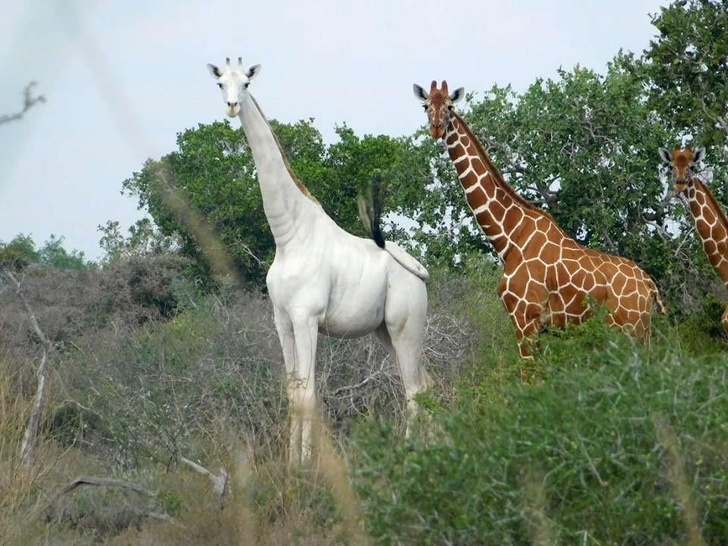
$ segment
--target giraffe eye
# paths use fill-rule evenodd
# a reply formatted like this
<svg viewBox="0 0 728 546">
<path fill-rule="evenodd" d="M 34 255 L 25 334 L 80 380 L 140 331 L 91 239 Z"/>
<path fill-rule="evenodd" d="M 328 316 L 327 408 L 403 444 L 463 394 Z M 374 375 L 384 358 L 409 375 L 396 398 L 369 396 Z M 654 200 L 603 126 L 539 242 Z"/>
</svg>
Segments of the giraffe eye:
<svg viewBox="0 0 728 546">
<path fill-rule="evenodd" d="M 426 111 L 428 110 L 428 105 L 426 104 L 421 105 L 423 106 L 423 110 Z"/>
<path fill-rule="evenodd" d="M 223 84 L 219 82 L 218 81 L 217 86 L 221 89 L 223 88 Z"/>
<path fill-rule="evenodd" d="M 249 87 L 250 83 L 251 82 L 247 82 L 244 84 L 244 88 L 247 89 Z"/>
</svg>

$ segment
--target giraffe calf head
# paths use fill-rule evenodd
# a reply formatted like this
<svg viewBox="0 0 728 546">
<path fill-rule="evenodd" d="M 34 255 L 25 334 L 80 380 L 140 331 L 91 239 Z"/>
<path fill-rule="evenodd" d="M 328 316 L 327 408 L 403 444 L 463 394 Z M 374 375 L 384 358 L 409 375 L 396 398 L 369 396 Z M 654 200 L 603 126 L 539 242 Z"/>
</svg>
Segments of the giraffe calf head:
<svg viewBox="0 0 728 546">
<path fill-rule="evenodd" d="M 694 148 L 688 147 L 681 149 L 676 147 L 671 151 L 665 148 L 659 148 L 659 154 L 663 162 L 672 168 L 672 177 L 674 186 L 676 191 L 680 192 L 684 191 L 691 181 L 694 171 L 694 167 L 703 157 L 705 152 L 704 148 Z"/>
<path fill-rule="evenodd" d="M 431 88 L 429 93 L 425 92 L 423 88 L 416 84 L 413 85 L 413 90 L 416 97 L 422 102 L 428 117 L 429 127 L 430 134 L 435 138 L 443 138 L 445 134 L 447 126 L 450 120 L 450 116 L 454 103 L 460 100 L 464 95 L 464 88 L 459 88 L 450 94 L 448 92 L 448 86 L 446 81 L 442 81 L 441 89 L 437 89 L 437 83 L 433 80 L 431 84 Z"/>
<path fill-rule="evenodd" d="M 217 80 L 217 85 L 221 90 L 226 107 L 226 114 L 230 117 L 234 117 L 238 115 L 243 94 L 247 92 L 247 88 L 250 82 L 260 71 L 260 65 L 255 65 L 244 71 L 242 64 L 242 58 L 238 57 L 238 62 L 236 66 L 230 64 L 230 59 L 226 57 L 226 65 L 221 69 L 212 64 L 206 64 L 212 76 Z"/>
</svg>

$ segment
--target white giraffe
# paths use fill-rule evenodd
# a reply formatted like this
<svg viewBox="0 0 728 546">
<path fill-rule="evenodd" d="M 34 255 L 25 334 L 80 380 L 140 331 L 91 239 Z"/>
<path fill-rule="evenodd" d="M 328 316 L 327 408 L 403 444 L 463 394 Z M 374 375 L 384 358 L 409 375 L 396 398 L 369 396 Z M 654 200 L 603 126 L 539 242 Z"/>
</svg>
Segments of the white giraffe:
<svg viewBox="0 0 728 546">
<path fill-rule="evenodd" d="M 313 443 L 312 421 L 316 418 L 315 371 L 318 332 L 341 338 L 356 338 L 374 332 L 397 360 L 403 381 L 410 417 L 416 409 L 415 396 L 431 383 L 421 361 L 427 306 L 426 280 L 430 277 L 422 265 L 394 243 L 381 241 L 382 249 L 372 240 L 354 236 L 341 229 L 329 216 L 292 172 L 271 127 L 248 89 L 250 81 L 259 73 L 260 64 L 244 70 L 239 57 L 237 67 L 228 60 L 223 68 L 208 63 L 208 68 L 220 87 L 228 117 L 239 116 L 255 162 L 265 212 L 276 246 L 275 256 L 266 278 L 288 378 L 287 386 L 290 419 L 289 460 L 294 463 L 311 459 Z"/>
</svg>

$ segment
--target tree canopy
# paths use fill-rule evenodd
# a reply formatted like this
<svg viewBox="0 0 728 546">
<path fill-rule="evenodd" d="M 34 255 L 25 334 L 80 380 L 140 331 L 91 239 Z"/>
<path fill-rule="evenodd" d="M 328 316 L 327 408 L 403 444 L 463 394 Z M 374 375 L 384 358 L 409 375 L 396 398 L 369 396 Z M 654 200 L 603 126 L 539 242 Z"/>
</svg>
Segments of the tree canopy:
<svg viewBox="0 0 728 546">
<path fill-rule="evenodd" d="M 464 116 L 504 175 L 520 194 L 551 213 L 562 228 L 583 244 L 634 259 L 654 276 L 667 298 L 689 298 L 710 288 L 714 279 L 691 227 L 693 222 L 679 200 L 671 198 L 666 172 L 660 169 L 656 150 L 662 146 L 691 144 L 708 146 L 710 186 L 722 202 L 728 201 L 727 149 L 728 118 L 728 4 L 724 1 L 680 0 L 652 15 L 658 34 L 641 55 L 620 51 L 603 71 L 578 66 L 560 69 L 553 77 L 538 79 L 520 94 L 506 84 L 486 90 L 470 89 Z M 337 223 L 353 233 L 363 234 L 357 218 L 355 197 L 378 175 L 385 181 L 385 210 L 388 234 L 421 254 L 428 263 L 456 267 L 471 257 L 493 252 L 478 231 L 441 143 L 435 142 L 420 128 L 401 138 L 357 134 L 345 124 L 336 128 L 337 142 L 326 144 L 311 118 L 292 123 L 270 122 L 294 171 Z M 203 264 L 200 243 L 186 221 L 164 198 L 172 192 L 195 209 L 218 237 L 245 280 L 260 287 L 275 249 L 264 215 L 252 157 L 242 130 L 223 121 L 180 132 L 175 151 L 147 163 L 122 184 L 126 192 L 138 199 L 140 208 L 146 210 L 164 237 L 175 237 L 181 253 Z"/>
</svg>

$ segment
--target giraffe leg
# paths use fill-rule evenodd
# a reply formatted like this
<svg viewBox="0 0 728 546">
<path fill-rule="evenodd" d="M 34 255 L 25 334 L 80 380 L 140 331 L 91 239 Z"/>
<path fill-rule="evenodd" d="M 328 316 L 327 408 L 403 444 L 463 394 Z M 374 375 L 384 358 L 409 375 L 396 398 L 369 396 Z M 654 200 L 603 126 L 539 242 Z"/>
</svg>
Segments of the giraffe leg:
<svg viewBox="0 0 728 546">
<path fill-rule="evenodd" d="M 384 324 L 377 329 L 375 333 L 392 355 L 396 358 L 405 391 L 407 407 L 407 428 L 406 435 L 410 434 L 412 421 L 418 410 L 415 396 L 433 383 L 422 363 L 422 348 L 424 339 L 427 305 L 427 297 L 425 285 L 421 281 L 412 279 L 409 285 L 403 282 L 393 284 L 399 287 L 398 291 L 390 290 L 387 295 Z"/>
<path fill-rule="evenodd" d="M 537 336 L 542 324 L 541 316 L 542 318 L 543 306 L 539 303 L 529 303 L 525 295 L 520 295 L 508 290 L 508 285 L 505 275 L 501 280 L 498 287 L 498 294 L 505 308 L 508 313 L 515 328 L 515 333 L 520 357 L 525 360 L 533 360 L 532 349 L 537 343 Z"/>
<path fill-rule="evenodd" d="M 314 440 L 313 427 L 316 420 L 315 377 L 316 355 L 318 332 L 317 322 L 312 316 L 293 325 L 295 342 L 296 366 L 289 376 L 289 382 L 292 382 L 293 388 L 292 406 L 293 418 L 298 421 L 295 426 L 300 429 L 301 438 L 300 445 L 301 454 L 300 461 L 304 463 L 311 459 Z"/>
<path fill-rule="evenodd" d="M 292 381 L 294 372 L 296 368 L 296 362 L 294 338 L 292 325 L 285 314 L 279 312 L 274 309 L 274 321 L 282 349 L 286 374 L 286 382 L 287 396 L 289 403 L 289 419 L 290 423 L 289 436 L 288 458 L 290 463 L 294 464 L 300 462 L 301 458 L 301 422 L 297 417 L 292 410 L 295 393 L 295 383 Z"/>
<path fill-rule="evenodd" d="M 318 332 L 316 320 L 312 317 L 299 318 L 297 322 L 276 312 L 275 321 L 282 347 L 286 369 L 290 427 L 289 438 L 289 464 L 298 464 L 310 460 L 313 446 L 313 424 L 315 417 L 315 362 Z"/>
<path fill-rule="evenodd" d="M 516 323 L 516 337 L 520 356 L 522 360 L 519 371 L 522 384 L 531 383 L 532 379 L 532 368 L 535 361 L 532 350 L 538 347 L 538 341 L 537 336 L 540 326 L 540 319 L 531 319 L 531 320 Z"/>
<path fill-rule="evenodd" d="M 406 436 L 410 436 L 412 423 L 418 411 L 418 406 L 415 400 L 415 396 L 433 383 L 427 371 L 418 363 L 421 353 L 418 349 L 413 350 L 412 344 L 399 339 L 395 347 L 386 328 L 382 326 L 374 332 L 385 347 L 396 360 L 398 364 L 405 392 L 407 417 Z"/>
<path fill-rule="evenodd" d="M 728 307 L 727 307 L 722 315 L 721 321 L 724 329 L 724 331 L 728 333 Z"/>
</svg>

